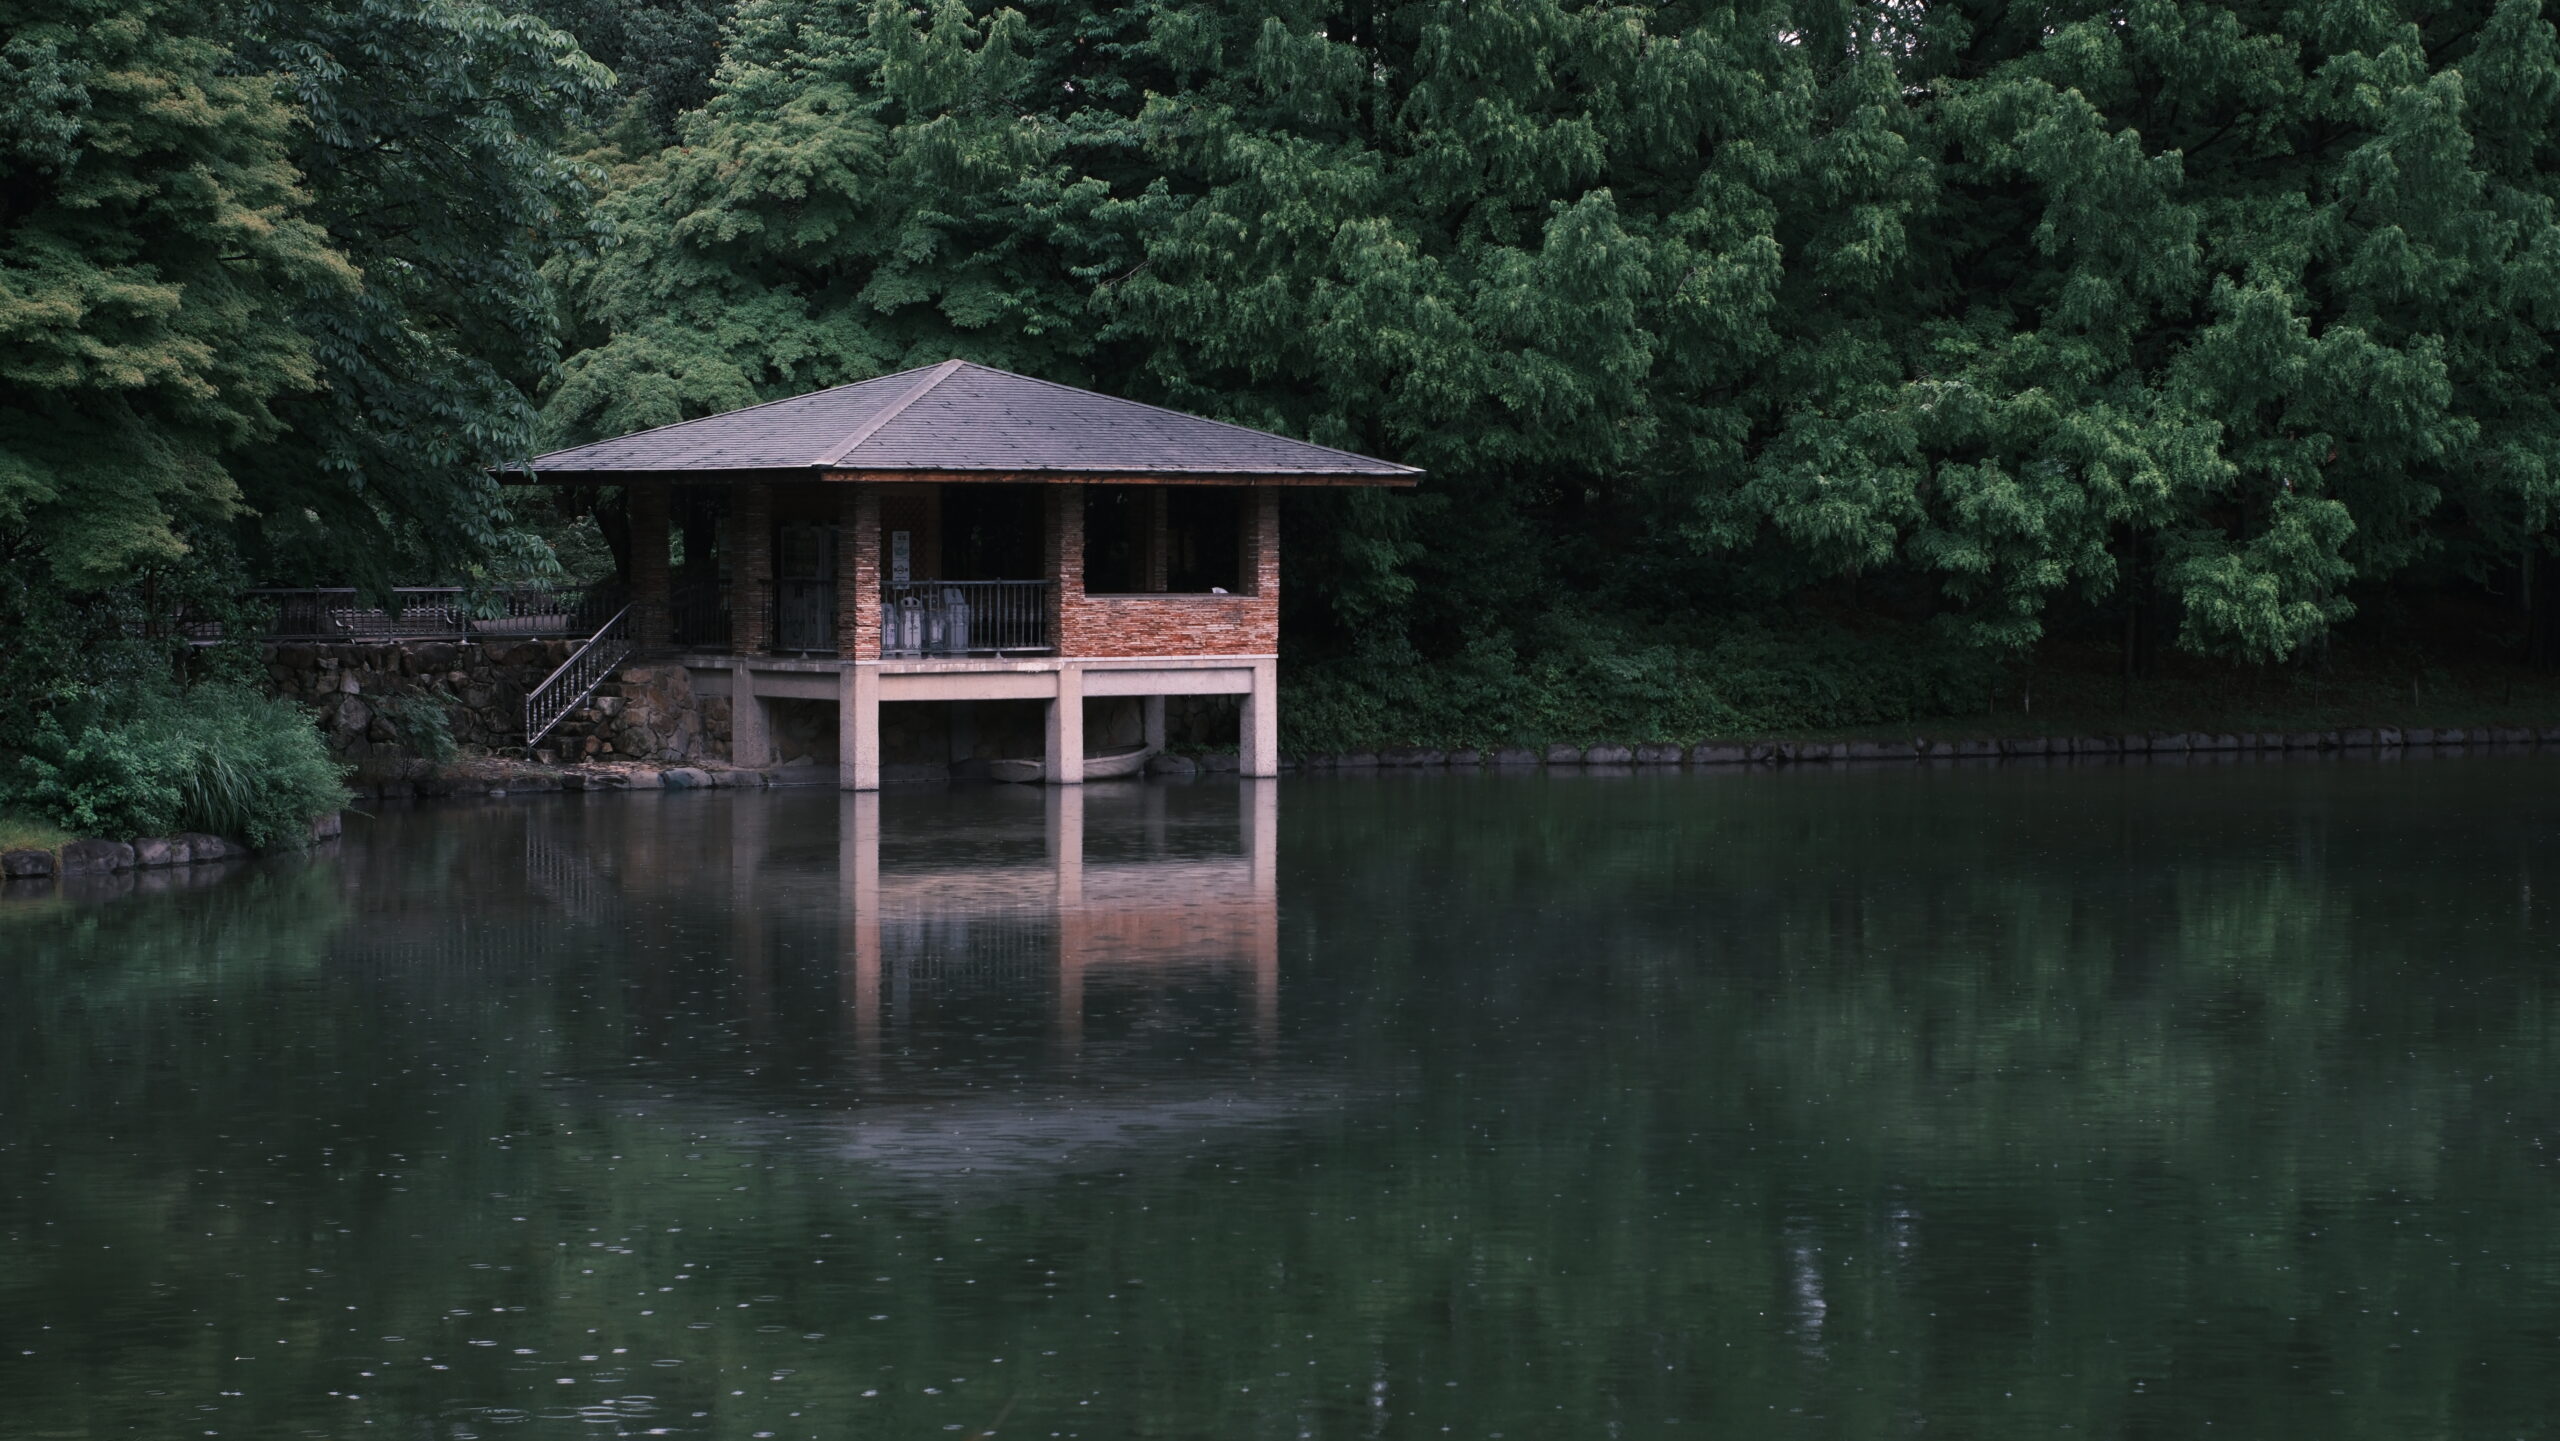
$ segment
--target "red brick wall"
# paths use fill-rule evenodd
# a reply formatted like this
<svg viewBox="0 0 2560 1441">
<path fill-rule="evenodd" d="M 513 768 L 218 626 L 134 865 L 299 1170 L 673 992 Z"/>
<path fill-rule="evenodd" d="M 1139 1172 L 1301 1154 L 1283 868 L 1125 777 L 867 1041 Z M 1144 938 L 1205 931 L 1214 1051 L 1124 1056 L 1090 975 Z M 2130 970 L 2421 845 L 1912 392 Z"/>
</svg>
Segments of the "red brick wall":
<svg viewBox="0 0 2560 1441">
<path fill-rule="evenodd" d="M 1049 490 L 1047 558 L 1057 610 L 1053 617 L 1062 656 L 1103 657 L 1275 654 L 1278 648 L 1279 557 L 1276 489 L 1258 487 L 1248 508 L 1244 540 L 1244 572 L 1249 593 L 1229 596 L 1199 595 L 1086 596 L 1083 579 L 1083 488 L 1061 485 Z"/>
<path fill-rule="evenodd" d="M 837 591 L 839 656 L 876 660 L 881 655 L 881 585 L 883 562 L 882 505 L 876 488 L 851 484 L 842 489 Z"/>
</svg>

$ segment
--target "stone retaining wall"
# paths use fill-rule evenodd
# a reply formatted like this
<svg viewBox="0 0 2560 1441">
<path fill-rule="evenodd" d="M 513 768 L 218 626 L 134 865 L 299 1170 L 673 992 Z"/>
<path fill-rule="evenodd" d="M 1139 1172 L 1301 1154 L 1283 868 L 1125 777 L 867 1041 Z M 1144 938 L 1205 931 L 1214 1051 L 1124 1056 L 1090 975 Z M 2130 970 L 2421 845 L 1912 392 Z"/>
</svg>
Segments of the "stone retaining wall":
<svg viewBox="0 0 2560 1441">
<path fill-rule="evenodd" d="M 1685 746 L 1670 744 L 1516 747 L 1489 750 L 1412 748 L 1293 757 L 1286 765 L 1299 770 L 1448 767 L 1721 766 L 1860 761 L 1874 762 L 2013 758 L 2339 751 L 2498 745 L 2507 747 L 2560 746 L 2560 727 L 2529 728 L 2407 729 L 2380 727 L 2306 732 L 2176 733 L 2068 737 L 2028 737 L 1894 741 L 1724 741 Z"/>
<path fill-rule="evenodd" d="M 566 660 L 578 643 L 570 640 L 529 640 L 483 644 L 433 641 L 377 644 L 274 644 L 264 652 L 270 690 L 313 709 L 332 754 L 372 772 L 417 755 L 398 722 L 403 703 L 421 701 L 441 708 L 455 744 L 468 750 L 492 750 L 522 745 L 524 696 Z M 699 702 L 681 665 L 626 666 L 579 714 L 563 749 L 578 756 L 682 765 L 726 753 L 727 702 Z"/>
<path fill-rule="evenodd" d="M 288 699 L 313 707 L 333 755 L 351 761 L 408 754 L 388 702 L 407 697 L 451 698 L 444 708 L 452 736 L 459 745 L 483 747 L 521 743 L 523 695 L 560 665 L 574 648 L 573 642 L 532 640 L 497 644 L 434 642 L 374 644 L 276 644 L 265 649 L 270 690 Z"/>
</svg>

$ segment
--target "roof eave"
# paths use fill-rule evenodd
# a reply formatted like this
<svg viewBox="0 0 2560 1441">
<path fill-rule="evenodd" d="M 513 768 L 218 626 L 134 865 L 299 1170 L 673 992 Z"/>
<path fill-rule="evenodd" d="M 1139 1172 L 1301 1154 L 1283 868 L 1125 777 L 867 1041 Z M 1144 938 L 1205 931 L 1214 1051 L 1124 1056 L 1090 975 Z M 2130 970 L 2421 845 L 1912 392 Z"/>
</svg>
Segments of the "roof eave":
<svg viewBox="0 0 2560 1441">
<path fill-rule="evenodd" d="M 499 468 L 494 474 L 501 485 L 619 485 L 640 483 L 721 484 L 792 482 L 893 484 L 962 483 L 1105 484 L 1177 484 L 1298 487 L 1371 487 L 1408 488 L 1418 485 L 1427 473 L 1416 468 L 1390 473 L 1348 472 L 1245 472 L 1177 470 L 1031 470 L 849 469 L 802 465 L 779 467 L 717 467 L 662 469 L 577 468 L 532 466 Z"/>
</svg>

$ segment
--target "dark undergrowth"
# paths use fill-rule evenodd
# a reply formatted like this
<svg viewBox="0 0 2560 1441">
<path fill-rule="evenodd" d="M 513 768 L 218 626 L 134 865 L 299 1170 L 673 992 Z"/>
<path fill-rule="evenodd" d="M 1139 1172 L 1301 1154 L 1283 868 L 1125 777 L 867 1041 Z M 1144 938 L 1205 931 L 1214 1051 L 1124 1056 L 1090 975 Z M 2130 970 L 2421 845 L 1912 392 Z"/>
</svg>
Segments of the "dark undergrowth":
<svg viewBox="0 0 2560 1441">
<path fill-rule="evenodd" d="M 1527 658 L 1505 647 L 1479 646 L 1445 659 L 1387 649 L 1284 666 L 1283 749 L 1296 754 L 1384 748 L 1664 742 L 1784 736 L 1818 738 L 2326 729 L 2347 726 L 2560 725 L 2560 677 L 2525 667 L 2513 618 L 2492 612 L 2402 617 L 2343 630 L 2322 652 L 2282 666 L 2237 665 L 2163 650 L 2139 676 L 2127 677 L 2118 647 L 2089 638 L 2052 640 L 2026 656 L 1995 657 L 1942 642 L 1928 627 L 1740 624 L 1707 641 L 1638 636 L 1594 627 Z"/>
</svg>

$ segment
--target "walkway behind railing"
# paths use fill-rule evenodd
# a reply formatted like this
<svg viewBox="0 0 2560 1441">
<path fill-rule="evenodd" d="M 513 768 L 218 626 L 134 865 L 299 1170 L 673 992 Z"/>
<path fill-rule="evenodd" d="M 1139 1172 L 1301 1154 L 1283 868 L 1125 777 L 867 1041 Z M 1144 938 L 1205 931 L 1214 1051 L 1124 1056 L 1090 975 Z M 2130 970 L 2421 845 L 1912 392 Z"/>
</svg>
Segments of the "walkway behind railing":
<svg viewBox="0 0 2560 1441">
<path fill-rule="evenodd" d="M 619 611 L 540 684 L 526 694 L 524 704 L 525 745 L 528 752 L 584 701 L 633 650 L 627 607 Z"/>
<path fill-rule="evenodd" d="M 259 639 L 287 641 L 368 642 L 447 639 L 462 641 L 589 636 L 626 601 L 618 585 L 607 584 L 581 590 L 518 586 L 475 593 L 458 587 L 400 587 L 390 592 L 393 605 L 374 604 L 355 588 L 261 588 L 246 593 L 271 607 L 275 616 Z M 221 639 L 218 626 L 192 626 L 191 637 L 204 642 Z"/>
</svg>

